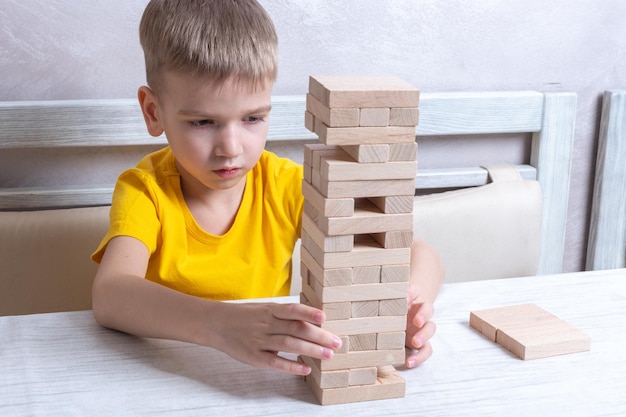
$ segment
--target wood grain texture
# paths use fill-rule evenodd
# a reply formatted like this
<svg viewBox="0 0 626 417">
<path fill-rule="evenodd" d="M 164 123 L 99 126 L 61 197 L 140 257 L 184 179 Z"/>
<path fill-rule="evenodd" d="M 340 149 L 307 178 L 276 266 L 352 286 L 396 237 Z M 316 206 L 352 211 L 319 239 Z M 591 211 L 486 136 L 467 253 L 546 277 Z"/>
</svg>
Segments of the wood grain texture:
<svg viewBox="0 0 626 417">
<path fill-rule="evenodd" d="M 444 284 L 437 300 L 434 319 L 438 331 L 432 340 L 434 354 L 418 369 L 397 371 L 406 382 L 405 398 L 322 407 L 309 386 L 300 377 L 244 364 L 217 350 L 182 342 L 134 337 L 102 327 L 94 319 L 92 311 L 0 317 L 1 348 L 0 401 L 3 415 L 16 416 L 39 414 L 139 417 L 156 415 L 196 416 L 207 411 L 219 415 L 249 416 L 268 415 L 337 417 L 338 413 L 353 416 L 502 416 L 514 414 L 522 416 L 626 416 L 626 365 L 623 348 L 626 342 L 626 269 L 557 275 Z M 521 361 L 480 335 L 467 324 L 469 312 L 499 305 L 512 305 L 533 302 L 586 332 L 593 340 L 592 350 L 584 353 L 545 358 L 540 360 Z M 271 299 L 252 299 L 244 302 L 298 302 L 297 296 Z M 284 355 L 295 360 L 295 355 Z"/>
<path fill-rule="evenodd" d="M 537 168 L 537 179 L 541 185 L 543 200 L 543 211 L 541 253 L 538 270 L 538 274 L 558 273 L 562 271 L 565 246 L 565 235 L 569 197 L 570 173 L 572 161 L 572 154 L 576 114 L 577 96 L 573 93 L 546 93 L 543 111 L 543 124 L 541 130 L 533 135 L 531 151 L 531 165 Z"/>
<path fill-rule="evenodd" d="M 602 269 L 622 268 L 626 266 L 626 90 L 616 90 L 604 92 L 603 100 L 595 178 L 586 267 L 591 270 Z"/>
<path fill-rule="evenodd" d="M 470 312 L 470 326 L 491 340 L 499 344 L 521 359 L 528 360 L 586 351 L 590 350 L 591 340 L 587 335 L 578 329 L 536 305 L 528 304 L 515 305 Z"/>
<path fill-rule="evenodd" d="M 396 77 L 389 76 L 351 75 L 347 76 L 335 75 L 316 75 L 309 77 L 309 92 L 325 105 L 329 107 L 418 107 L 420 94 L 418 89 L 403 80 Z"/>
</svg>

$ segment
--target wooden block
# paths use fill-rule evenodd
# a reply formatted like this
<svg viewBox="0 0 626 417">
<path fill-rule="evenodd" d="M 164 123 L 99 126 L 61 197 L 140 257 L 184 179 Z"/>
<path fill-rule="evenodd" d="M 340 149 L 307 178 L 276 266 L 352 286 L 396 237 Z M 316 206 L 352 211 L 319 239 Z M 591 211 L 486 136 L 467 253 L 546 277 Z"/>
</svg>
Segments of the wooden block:
<svg viewBox="0 0 626 417">
<path fill-rule="evenodd" d="M 321 182 L 317 189 L 325 198 L 344 198 L 348 197 L 357 198 L 369 197 L 392 196 L 413 195 L 415 191 L 415 179 L 405 179 L 403 180 L 378 180 L 356 181 L 336 181 L 332 182 L 326 181 Z"/>
<path fill-rule="evenodd" d="M 312 219 L 305 213 L 302 213 L 302 242 L 308 241 L 308 239 L 312 239 L 314 243 L 325 252 L 340 252 L 351 251 L 354 246 L 354 235 L 328 236 L 320 230 Z M 307 244 L 306 248 L 310 248 Z"/>
<path fill-rule="evenodd" d="M 376 266 L 357 267 L 353 268 L 352 273 L 352 284 L 373 284 L 380 283 L 381 277 L 381 265 L 374 265 Z"/>
<path fill-rule="evenodd" d="M 356 162 L 350 157 L 340 157 L 333 156 L 321 158 L 319 172 L 324 178 L 330 181 L 372 180 L 397 179 L 415 179 L 417 172 L 417 164 L 413 161 L 404 161 L 381 163 L 362 163 Z"/>
<path fill-rule="evenodd" d="M 412 213 L 414 204 L 414 196 L 412 193 L 411 195 L 397 196 L 392 196 L 372 197 L 368 200 L 377 207 L 384 213 L 390 214 L 407 213 Z"/>
<path fill-rule="evenodd" d="M 413 226 L 413 217 L 412 213 L 380 213 L 376 207 L 368 200 L 354 210 L 353 216 L 349 217 L 329 217 L 319 216 L 316 223 L 320 230 L 325 234 L 329 236 L 342 235 L 351 235 L 377 233 L 392 231 L 403 231 L 412 230 Z"/>
<path fill-rule="evenodd" d="M 355 202 L 353 198 L 337 198 L 329 199 L 320 194 L 309 182 L 303 180 L 302 189 L 303 195 L 306 201 L 310 203 L 318 210 L 321 215 L 328 217 L 348 217 L 353 215 L 354 213 Z"/>
<path fill-rule="evenodd" d="M 417 143 L 396 143 L 389 145 L 389 161 L 415 161 L 417 158 L 417 151 L 418 147 Z"/>
<path fill-rule="evenodd" d="M 415 107 L 411 108 L 409 107 L 407 108 L 391 108 L 389 118 L 389 125 L 394 126 L 414 126 L 418 125 L 419 119 L 419 108 Z"/>
<path fill-rule="evenodd" d="M 312 167 L 309 165 L 305 163 L 303 163 L 303 182 L 309 183 L 309 185 L 312 181 Z"/>
<path fill-rule="evenodd" d="M 406 264 L 410 262 L 411 248 L 383 249 L 377 243 L 371 244 L 364 244 L 357 242 L 351 252 L 343 252 L 325 253 L 318 248 L 312 247 L 313 253 L 303 246 L 300 255 L 312 259 L 324 270 L 379 265 L 389 265 Z M 320 276 L 319 272 L 310 267 L 311 270 L 316 276 Z"/>
<path fill-rule="evenodd" d="M 391 232 L 376 233 L 371 235 L 375 241 L 377 241 L 382 247 L 387 249 L 396 248 L 404 248 L 411 247 L 413 240 L 413 231 L 395 231 Z"/>
<path fill-rule="evenodd" d="M 408 282 L 389 282 L 391 283 L 367 284 L 355 284 L 340 286 L 320 286 L 320 293 L 316 292 L 317 298 L 324 303 L 339 302 L 347 302 L 377 300 L 384 300 L 400 298 L 406 299 L 408 292 Z"/>
<path fill-rule="evenodd" d="M 377 367 L 367 367 L 365 368 L 357 368 L 349 370 L 349 377 L 348 384 L 349 386 L 368 385 L 372 385 L 376 384 L 377 380 Z"/>
<path fill-rule="evenodd" d="M 325 105 L 331 107 L 419 107 L 419 90 L 408 83 L 396 77 L 368 75 L 357 76 L 351 75 L 347 76 L 335 75 L 322 75 L 320 76 L 310 76 L 309 81 L 309 92 Z"/>
<path fill-rule="evenodd" d="M 366 284 L 356 284 L 341 286 L 336 286 L 332 287 L 326 286 L 321 288 L 321 294 L 316 292 L 318 299 L 323 302 L 365 301 L 372 300 L 383 300 L 399 298 L 406 298 L 408 294 L 408 282 L 390 282 L 392 283 Z"/>
<path fill-rule="evenodd" d="M 398 332 L 405 331 L 406 327 L 406 317 L 400 316 L 380 316 L 376 317 L 355 318 L 340 320 L 328 320 L 323 323 L 321 327 L 339 336 L 347 336 L 366 333 L 377 333 Z"/>
<path fill-rule="evenodd" d="M 351 318 L 373 317 L 377 317 L 379 314 L 379 302 L 381 301 L 375 300 L 369 301 L 359 301 L 351 302 Z"/>
<path fill-rule="evenodd" d="M 405 342 L 406 336 L 405 332 L 387 332 L 383 333 L 378 333 L 377 338 L 377 350 L 401 349 L 405 346 Z"/>
<path fill-rule="evenodd" d="M 408 309 L 407 300 L 406 296 L 402 298 L 382 300 L 379 301 L 379 307 L 378 316 L 406 316 Z"/>
<path fill-rule="evenodd" d="M 312 166 L 313 162 L 313 154 L 318 151 L 334 150 L 341 149 L 340 147 L 336 146 L 330 146 L 319 143 L 310 143 L 304 145 L 304 162 Z"/>
<path fill-rule="evenodd" d="M 400 126 L 372 127 L 329 127 L 320 120 L 316 118 L 315 120 L 314 133 L 318 135 L 320 141 L 327 145 L 349 145 L 372 144 L 414 143 L 416 133 L 414 127 Z"/>
<path fill-rule="evenodd" d="M 491 340 L 495 342 L 497 330 L 529 322 L 534 322 L 554 316 L 534 304 L 523 304 L 518 305 L 483 310 L 470 312 L 470 326 Z"/>
<path fill-rule="evenodd" d="M 340 336 L 342 343 L 341 347 L 335 351 L 335 353 L 340 354 L 349 352 L 349 336 L 347 335 L 343 335 L 345 336 Z"/>
<path fill-rule="evenodd" d="M 347 369 L 376 366 L 404 364 L 405 356 L 405 350 L 403 346 L 401 349 L 385 350 L 373 350 L 353 351 L 343 354 L 335 354 L 332 358 L 323 360 L 311 358 L 322 371 Z"/>
<path fill-rule="evenodd" d="M 346 235 L 351 235 L 380 233 L 387 230 L 394 231 L 402 231 L 411 230 L 413 223 L 413 217 L 411 213 L 404 213 L 390 214 L 360 209 L 355 209 L 355 214 L 351 217 L 320 217 L 318 220 L 318 226 L 327 236 Z"/>
<path fill-rule="evenodd" d="M 341 147 L 337 146 L 330 146 L 319 144 L 305 144 L 304 159 L 304 163 L 310 165 L 313 171 L 319 171 L 320 165 L 320 161 L 322 157 L 330 156 L 345 157 L 349 157 Z"/>
<path fill-rule="evenodd" d="M 393 145 L 385 144 L 372 144 L 368 145 L 350 145 L 342 146 L 342 149 L 357 162 L 362 163 L 384 163 L 388 161 L 390 157 L 390 150 Z M 403 144 L 393 144 L 396 145 L 405 145 Z"/>
<path fill-rule="evenodd" d="M 368 333 L 366 334 L 360 334 L 350 335 L 349 338 L 350 347 L 349 350 L 350 352 L 361 351 L 369 351 L 376 350 L 377 333 Z"/>
<path fill-rule="evenodd" d="M 381 268 L 381 283 L 400 282 L 408 282 L 410 278 L 410 266 L 408 263 L 403 265 L 383 265 Z"/>
<path fill-rule="evenodd" d="M 318 143 L 312 144 L 304 144 L 304 157 L 303 164 L 311 166 L 312 172 L 319 171 L 321 157 L 326 156 L 344 156 L 349 157 L 341 147 L 337 146 L 329 146 Z"/>
<path fill-rule="evenodd" d="M 304 122 L 305 128 L 312 132 L 314 132 L 315 126 L 315 117 L 311 112 L 307 111 L 305 111 Z"/>
<path fill-rule="evenodd" d="M 352 281 L 352 267 L 338 268 L 324 268 L 320 265 L 306 248 L 301 247 L 301 262 L 309 273 L 317 279 L 323 286 L 344 285 L 349 285 Z"/>
<path fill-rule="evenodd" d="M 365 127 L 379 127 L 388 126 L 390 123 L 390 108 L 384 107 L 381 108 L 374 107 L 370 108 L 364 108 L 360 109 L 359 123 L 358 126 Z"/>
<path fill-rule="evenodd" d="M 323 389 L 346 387 L 350 385 L 350 370 L 347 369 L 343 370 L 323 371 L 319 368 L 318 364 L 309 357 L 305 356 L 299 356 L 297 360 L 311 367 L 311 372 L 306 378 L 313 378 L 315 385 Z"/>
<path fill-rule="evenodd" d="M 310 94 L 306 94 L 306 110 L 312 114 L 315 118 L 320 120 L 328 126 L 337 127 L 357 127 L 360 123 L 360 112 L 358 108 L 330 108 L 326 106 Z"/>
<path fill-rule="evenodd" d="M 305 378 L 311 388 L 315 396 L 321 405 L 332 405 L 366 401 L 400 398 L 404 397 L 406 393 L 406 383 L 402 377 L 396 372 L 377 376 L 376 384 L 372 385 L 362 385 L 331 389 L 322 389 L 314 382 L 313 378 Z"/>
<path fill-rule="evenodd" d="M 312 288 L 307 283 L 303 282 L 302 287 L 302 291 L 300 294 L 300 303 L 314 307 L 324 311 L 327 320 L 346 320 L 351 318 L 352 311 L 350 302 L 330 303 L 321 303 L 316 297 Z M 346 345 L 344 353 L 348 351 L 348 347 Z M 342 351 L 344 347 L 342 343 Z M 348 340 L 346 337 L 346 343 Z"/>
<path fill-rule="evenodd" d="M 470 314 L 470 326 L 477 330 L 490 339 L 498 343 L 518 357 L 527 360 L 559 355 L 586 351 L 590 350 L 590 339 L 588 335 L 548 312 L 533 304 L 524 304 L 472 312 Z"/>
</svg>

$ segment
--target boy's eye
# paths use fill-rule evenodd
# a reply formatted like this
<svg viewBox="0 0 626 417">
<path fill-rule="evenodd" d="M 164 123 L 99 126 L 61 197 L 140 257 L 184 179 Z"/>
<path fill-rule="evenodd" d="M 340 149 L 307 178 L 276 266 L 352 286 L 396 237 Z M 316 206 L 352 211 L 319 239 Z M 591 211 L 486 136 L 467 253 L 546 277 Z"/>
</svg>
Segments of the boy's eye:
<svg viewBox="0 0 626 417">
<path fill-rule="evenodd" d="M 244 121 L 248 123 L 255 123 L 264 121 L 264 117 L 262 116 L 249 116 L 245 118 Z"/>
<path fill-rule="evenodd" d="M 215 124 L 214 123 L 214 121 L 210 119 L 203 119 L 201 120 L 195 120 L 189 121 L 189 124 L 194 127 L 203 127 L 211 125 Z"/>
</svg>

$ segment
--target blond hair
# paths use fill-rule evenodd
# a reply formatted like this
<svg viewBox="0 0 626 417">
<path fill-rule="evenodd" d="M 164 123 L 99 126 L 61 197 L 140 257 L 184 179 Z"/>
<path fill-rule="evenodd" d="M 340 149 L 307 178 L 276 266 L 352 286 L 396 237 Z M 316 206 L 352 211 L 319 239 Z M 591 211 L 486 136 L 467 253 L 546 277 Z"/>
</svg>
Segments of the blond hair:
<svg viewBox="0 0 626 417">
<path fill-rule="evenodd" d="M 163 85 L 162 74 L 169 71 L 187 73 L 193 76 L 204 76 L 219 84 L 232 76 L 240 81 L 249 81 L 255 86 L 266 81 L 275 81 L 277 73 L 277 36 L 273 23 L 264 9 L 254 0 L 151 0 L 144 12 L 140 25 L 140 41 L 144 51 L 148 85 L 157 92 Z"/>
</svg>

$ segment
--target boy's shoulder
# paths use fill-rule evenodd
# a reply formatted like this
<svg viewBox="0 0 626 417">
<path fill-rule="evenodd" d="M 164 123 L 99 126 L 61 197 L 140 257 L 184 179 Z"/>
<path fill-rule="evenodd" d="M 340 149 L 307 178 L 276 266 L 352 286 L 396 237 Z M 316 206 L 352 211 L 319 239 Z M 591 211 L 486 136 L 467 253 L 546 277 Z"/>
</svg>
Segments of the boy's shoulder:
<svg viewBox="0 0 626 417">
<path fill-rule="evenodd" d="M 148 187 L 159 187 L 167 181 L 167 179 L 173 176 L 179 176 L 176 166 L 174 157 L 170 147 L 166 147 L 146 155 L 139 161 L 135 167 L 128 169 L 122 173 L 118 179 L 118 183 L 123 182 L 129 182 L 134 184 L 141 183 Z"/>
<path fill-rule="evenodd" d="M 274 153 L 270 151 L 264 150 L 259 160 L 258 165 L 264 169 L 269 170 L 289 170 L 293 169 L 297 170 L 302 168 L 301 165 L 288 158 L 279 156 Z"/>
</svg>

